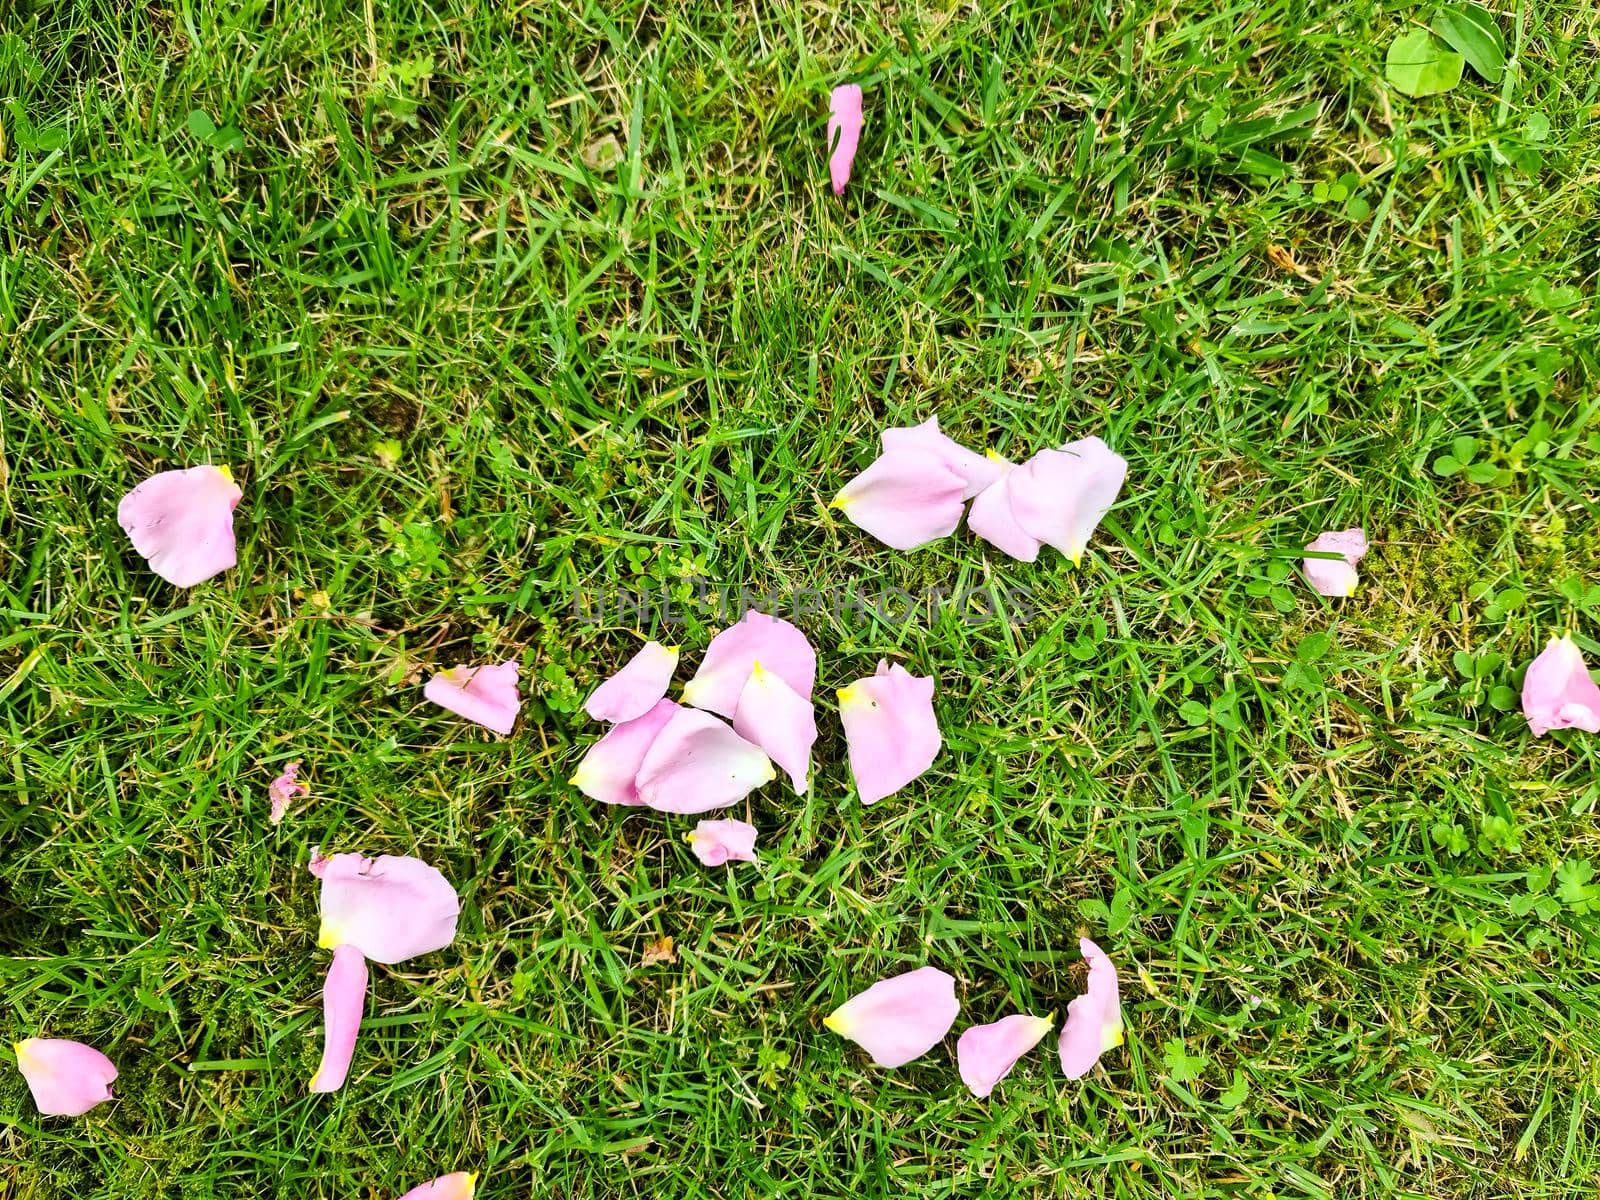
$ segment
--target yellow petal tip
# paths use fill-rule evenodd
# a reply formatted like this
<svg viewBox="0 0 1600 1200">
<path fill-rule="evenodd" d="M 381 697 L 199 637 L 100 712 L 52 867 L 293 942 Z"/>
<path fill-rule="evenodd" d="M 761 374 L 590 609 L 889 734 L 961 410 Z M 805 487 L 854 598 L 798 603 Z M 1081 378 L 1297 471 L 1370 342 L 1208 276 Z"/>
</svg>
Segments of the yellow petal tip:
<svg viewBox="0 0 1600 1200">
<path fill-rule="evenodd" d="M 234 482 L 233 476 L 230 468 L 225 465 L 220 465 L 215 468 L 228 483 Z"/>
</svg>

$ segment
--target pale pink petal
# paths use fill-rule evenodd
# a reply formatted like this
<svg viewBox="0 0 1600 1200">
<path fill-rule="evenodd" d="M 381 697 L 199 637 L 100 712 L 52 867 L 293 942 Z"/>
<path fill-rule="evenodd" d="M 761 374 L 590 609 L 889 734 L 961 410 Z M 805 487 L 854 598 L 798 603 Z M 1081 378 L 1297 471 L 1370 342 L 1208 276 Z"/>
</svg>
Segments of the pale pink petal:
<svg viewBox="0 0 1600 1200">
<path fill-rule="evenodd" d="M 816 654 L 802 632 L 790 622 L 750 609 L 739 622 L 716 635 L 709 644 L 699 670 L 683 690 L 684 703 L 730 718 L 736 713 L 739 698 L 757 660 L 784 680 L 794 692 L 807 700 L 811 697 L 816 668 Z"/>
<path fill-rule="evenodd" d="M 310 786 L 297 780 L 300 762 L 296 761 L 286 765 L 281 774 L 269 783 L 269 797 L 270 803 L 269 822 L 274 825 L 281 823 L 294 799 L 310 792 Z"/>
<path fill-rule="evenodd" d="M 978 453 L 961 445 L 941 432 L 936 415 L 917 426 L 886 429 L 880 435 L 884 453 L 902 451 L 919 452 L 931 455 L 963 479 L 964 484 L 963 499 L 971 499 L 998 480 L 1008 465 L 998 457 Z"/>
<path fill-rule="evenodd" d="M 1059 1040 L 1059 1054 L 1062 1068 L 1069 1079 L 1078 1079 L 1089 1071 L 1105 1051 L 1123 1044 L 1123 1027 L 1116 970 L 1106 955 L 1090 939 L 1082 938 L 1079 943 L 1081 953 L 1089 965 L 1087 992 L 1070 1002 Z"/>
<path fill-rule="evenodd" d="M 888 1068 L 898 1067 L 917 1058 L 937 1045 L 950 1029 L 961 1009 L 954 993 L 954 978 L 931 965 L 880 981 L 845 1002 L 824 1020 L 825 1027 L 863 1047 L 877 1066 Z"/>
<path fill-rule="evenodd" d="M 437 869 L 411 856 L 382 856 L 373 861 L 353 852 L 334 855 L 323 865 L 320 894 L 321 922 L 318 945 L 331 950 L 345 944 L 356 948 L 367 958 L 388 965 L 448 946 L 454 939 L 460 903 L 455 890 Z"/>
<path fill-rule="evenodd" d="M 1052 1018 L 1042 1018 L 1017 1013 L 990 1024 L 974 1026 L 963 1032 L 957 1043 L 957 1062 L 961 1078 L 975 1096 L 986 1097 L 1010 1072 L 1021 1057 L 1038 1044 L 1054 1023 Z"/>
<path fill-rule="evenodd" d="M 101 1052 L 83 1043 L 65 1039 L 28 1038 L 14 1045 L 19 1069 L 28 1084 L 41 1115 L 79 1116 L 112 1096 L 110 1084 L 118 1075 L 115 1065 Z"/>
<path fill-rule="evenodd" d="M 936 457 L 919 451 L 898 450 L 884 453 L 843 488 L 829 505 L 840 510 L 860 528 L 890 547 L 907 552 L 951 534 L 959 524 L 964 507 L 965 480 Z"/>
<path fill-rule="evenodd" d="M 665 647 L 651 640 L 618 672 L 595 689 L 585 703 L 586 712 L 596 720 L 617 723 L 633 720 L 645 714 L 665 695 L 680 656 L 677 647 Z"/>
<path fill-rule="evenodd" d="M 771 761 L 762 750 L 738 735 L 729 725 L 711 714 L 685 707 L 671 717 L 647 751 L 636 778 L 637 791 L 644 804 L 661 812 L 697 813 L 732 805 L 776 776 Z"/>
<path fill-rule="evenodd" d="M 335 949 L 326 978 L 323 994 L 324 1018 L 324 1043 L 321 1061 L 308 1087 L 311 1093 L 325 1093 L 337 1091 L 343 1086 L 351 1063 L 363 1012 L 368 973 L 365 960 L 360 950 L 349 944 L 341 944 Z"/>
<path fill-rule="evenodd" d="M 1080 564 L 1090 538 L 1119 493 L 1127 473 L 1127 463 L 1096 436 L 1069 443 L 1056 450 L 1041 450 L 1008 477 L 1010 506 L 1018 524 L 1030 535 L 1062 552 L 1075 564 Z"/>
<path fill-rule="evenodd" d="M 635 782 L 646 753 L 660 732 L 680 709 L 679 704 L 663 698 L 641 717 L 615 725 L 588 750 L 569 782 L 592 799 L 608 804 L 638 806 L 645 802 L 640 798 Z"/>
<path fill-rule="evenodd" d="M 324 855 L 320 850 L 320 846 L 312 846 L 310 853 L 310 857 L 307 867 L 308 871 L 319 879 L 323 878 L 333 860 L 333 856 Z"/>
<path fill-rule="evenodd" d="M 830 148 L 829 164 L 832 186 L 836 194 L 842 196 L 851 173 L 863 123 L 862 103 L 863 95 L 859 85 L 849 84 L 834 88 L 831 95 L 830 116 L 827 126 L 827 143 Z"/>
<path fill-rule="evenodd" d="M 237 565 L 233 511 L 243 495 L 227 469 L 208 465 L 158 473 L 136 486 L 119 503 L 118 520 L 138 552 L 157 575 L 178 587 L 190 587 Z"/>
<path fill-rule="evenodd" d="M 1359 580 L 1357 566 L 1369 549 L 1363 528 L 1355 527 L 1347 530 L 1324 532 L 1304 548 L 1309 554 L 1317 552 L 1339 554 L 1343 558 L 1304 558 L 1302 567 L 1314 590 L 1323 596 L 1344 597 L 1354 594 Z"/>
<path fill-rule="evenodd" d="M 1581 651 L 1571 636 L 1550 639 L 1546 647 L 1527 668 L 1522 691 L 1523 712 L 1534 735 L 1540 737 L 1552 730 L 1576 728 L 1592 733 L 1600 732 L 1600 689 L 1589 674 Z"/>
<path fill-rule="evenodd" d="M 432 677 L 425 686 L 424 694 L 427 699 L 451 712 L 502 735 L 510 735 L 520 708 L 520 697 L 518 693 L 518 663 L 509 661 L 498 665 L 453 667 Z"/>
<path fill-rule="evenodd" d="M 754 847 L 758 832 L 755 826 L 744 821 L 731 819 L 727 820 L 700 820 L 692 832 L 685 834 L 684 838 L 702 864 L 708 866 L 720 866 L 732 861 L 758 862 Z"/>
<path fill-rule="evenodd" d="M 977 536 L 987 541 L 1006 554 L 1025 562 L 1035 562 L 1043 543 L 1022 527 L 1013 511 L 1011 495 L 1012 480 L 1017 476 L 1015 468 L 1002 460 L 1000 464 L 1002 471 L 1000 478 L 986 488 L 973 501 L 967 517 L 968 528 Z"/>
<path fill-rule="evenodd" d="M 932 677 L 914 677 L 903 668 L 880 661 L 876 675 L 859 680 L 838 692 L 840 715 L 846 738 L 850 766 L 862 803 L 869 805 L 893 793 L 927 771 L 943 744 L 932 703 L 934 684 Z"/>
<path fill-rule="evenodd" d="M 399 1200 L 473 1200 L 477 1173 L 457 1172 L 415 1187 L 403 1195 Z"/>
<path fill-rule="evenodd" d="M 742 692 L 733 720 L 734 729 L 741 737 L 758 746 L 782 769 L 790 775 L 794 792 L 802 794 L 807 791 L 812 747 L 817 735 L 813 704 L 796 693 L 779 675 L 756 662 Z"/>
</svg>

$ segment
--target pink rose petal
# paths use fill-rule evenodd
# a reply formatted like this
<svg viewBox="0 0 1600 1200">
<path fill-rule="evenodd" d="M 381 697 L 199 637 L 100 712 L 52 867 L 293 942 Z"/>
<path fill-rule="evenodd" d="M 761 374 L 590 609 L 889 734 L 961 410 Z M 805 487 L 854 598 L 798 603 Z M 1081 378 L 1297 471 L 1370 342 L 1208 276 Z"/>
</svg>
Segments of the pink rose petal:
<svg viewBox="0 0 1600 1200">
<path fill-rule="evenodd" d="M 502 735 L 510 735 L 520 709 L 517 662 L 511 661 L 496 665 L 453 667 L 432 677 L 425 686 L 424 694 L 427 699 L 453 713 Z"/>
<path fill-rule="evenodd" d="M 456 1172 L 417 1186 L 403 1195 L 399 1200 L 473 1200 L 477 1173 Z"/>
<path fill-rule="evenodd" d="M 797 695 L 810 700 L 816 669 L 816 654 L 802 632 L 790 622 L 751 610 L 737 623 L 716 635 L 708 646 L 699 670 L 682 691 L 684 703 L 731 719 L 735 715 L 739 699 L 757 661 L 782 678 Z"/>
<path fill-rule="evenodd" d="M 1302 563 L 1303 569 L 1314 590 L 1323 596 L 1342 597 L 1353 595 L 1359 581 L 1357 566 L 1369 549 L 1364 530 L 1360 526 L 1340 531 L 1332 531 L 1321 534 L 1304 548 L 1308 553 L 1321 552 L 1341 555 L 1342 559 L 1318 558 L 1305 558 Z"/>
<path fill-rule="evenodd" d="M 1589 674 L 1582 652 L 1571 635 L 1551 639 L 1546 647 L 1527 668 L 1522 689 L 1522 708 L 1534 737 L 1540 737 L 1552 730 L 1575 728 L 1591 733 L 1600 732 L 1600 689 Z"/>
<path fill-rule="evenodd" d="M 339 1090 L 345 1082 L 352 1059 L 363 1012 L 368 975 L 365 959 L 360 950 L 349 944 L 341 944 L 335 949 L 324 984 L 324 1047 L 321 1061 L 309 1084 L 311 1093 L 329 1093 Z"/>
<path fill-rule="evenodd" d="M 723 721 L 697 709 L 683 708 L 672 716 L 649 747 L 635 779 L 639 796 L 647 806 L 663 812 L 694 813 L 730 806 L 776 776 L 771 762 L 761 749 L 745 740 Z"/>
<path fill-rule="evenodd" d="M 813 704 L 793 691 L 776 672 L 767 670 L 757 661 L 742 692 L 733 720 L 733 728 L 741 737 L 758 746 L 781 768 L 789 774 L 795 792 L 800 795 L 807 791 L 812 746 L 817 736 Z"/>
<path fill-rule="evenodd" d="M 290 804 L 299 796 L 309 794 L 310 786 L 297 780 L 300 762 L 296 761 L 287 764 L 281 774 L 269 783 L 269 796 L 270 804 L 269 821 L 273 826 L 281 823 L 287 813 Z"/>
<path fill-rule="evenodd" d="M 1079 1079 L 1091 1069 L 1105 1051 L 1123 1044 L 1124 1036 L 1116 969 L 1102 950 L 1088 938 L 1079 941 L 1080 953 L 1089 964 L 1088 990 L 1069 1004 L 1068 1014 L 1060 1035 L 1058 1048 L 1062 1069 L 1069 1079 Z"/>
<path fill-rule="evenodd" d="M 342 945 L 354 946 L 368 959 L 389 965 L 448 946 L 454 939 L 461 904 L 454 889 L 436 868 L 409 856 L 381 856 L 373 861 L 353 852 L 333 855 L 322 865 L 320 898 L 321 922 L 318 945 L 330 950 Z"/>
<path fill-rule="evenodd" d="M 894 793 L 925 772 L 931 765 L 943 743 L 932 704 L 934 679 L 912 676 L 903 668 L 880 660 L 877 673 L 838 691 L 840 719 L 844 727 L 851 770 L 862 803 L 868 805 Z"/>
<path fill-rule="evenodd" d="M 932 457 L 960 477 L 964 481 L 963 499 L 971 499 L 998 480 L 1007 466 L 1002 459 L 978 453 L 959 444 L 940 431 L 938 419 L 935 415 L 917 426 L 892 428 L 883 431 L 880 436 L 883 453 L 900 452 L 921 453 Z"/>
<path fill-rule="evenodd" d="M 949 535 L 960 524 L 967 488 L 966 480 L 937 457 L 921 451 L 901 449 L 886 452 L 842 488 L 829 507 L 839 508 L 855 525 L 892 548 L 907 552 Z"/>
<path fill-rule="evenodd" d="M 699 860 L 705 866 L 719 866 L 734 861 L 758 862 L 754 847 L 758 832 L 755 826 L 740 820 L 700 820 L 693 831 L 683 836 Z"/>
<path fill-rule="evenodd" d="M 585 709 L 594 720 L 617 723 L 629 721 L 642 716 L 664 697 L 679 659 L 678 649 L 651 640 L 620 670 L 596 689 L 585 703 Z"/>
<path fill-rule="evenodd" d="M 863 123 L 862 103 L 863 93 L 859 85 L 849 84 L 836 87 L 831 94 L 830 117 L 827 126 L 827 143 L 830 148 L 829 166 L 832 186 L 836 195 L 842 196 L 850 177 Z"/>
<path fill-rule="evenodd" d="M 990 1024 L 973 1026 L 962 1033 L 957 1043 L 957 1059 L 960 1076 L 975 1096 L 986 1097 L 1010 1072 L 1020 1058 L 1038 1044 L 1053 1025 L 1053 1019 L 1017 1013 Z"/>
<path fill-rule="evenodd" d="M 1094 531 L 1117 498 L 1127 474 L 1127 463 L 1096 436 L 1071 442 L 1056 450 L 1041 450 L 1007 477 L 1010 505 L 1017 523 L 1026 533 L 1057 549 L 1078 566 Z"/>
<path fill-rule="evenodd" d="M 660 732 L 680 709 L 679 704 L 663 698 L 641 717 L 615 725 L 589 749 L 569 782 L 590 798 L 608 804 L 631 806 L 643 806 L 635 781 L 646 754 Z"/>
<path fill-rule="evenodd" d="M 178 587 L 191 587 L 237 565 L 233 512 L 243 495 L 227 469 L 208 465 L 157 473 L 135 487 L 119 502 L 118 520 L 136 549 L 158 576 Z"/>
<path fill-rule="evenodd" d="M 954 977 L 930 965 L 880 981 L 845 1002 L 824 1020 L 825 1027 L 863 1047 L 879 1067 L 895 1068 L 916 1059 L 936 1046 L 949 1031 L 961 1009 L 954 993 Z"/>
<path fill-rule="evenodd" d="M 112 1096 L 110 1085 L 118 1076 L 116 1066 L 101 1052 L 83 1043 L 65 1039 L 28 1038 L 14 1045 L 19 1069 L 27 1083 L 40 1113 L 51 1116 L 79 1116 Z"/>
<path fill-rule="evenodd" d="M 1015 467 L 1001 460 L 1001 476 L 976 496 L 968 513 L 968 528 L 976 535 L 1012 557 L 1028 563 L 1036 561 L 1043 542 L 1022 527 L 1013 510 L 1011 492 L 1012 482 L 1016 475 Z"/>
</svg>

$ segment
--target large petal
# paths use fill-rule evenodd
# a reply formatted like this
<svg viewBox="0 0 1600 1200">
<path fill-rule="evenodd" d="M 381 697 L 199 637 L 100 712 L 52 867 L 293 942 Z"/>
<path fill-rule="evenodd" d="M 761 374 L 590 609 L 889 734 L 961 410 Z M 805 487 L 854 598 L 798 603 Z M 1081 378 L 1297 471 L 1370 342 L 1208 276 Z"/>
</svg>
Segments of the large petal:
<svg viewBox="0 0 1600 1200">
<path fill-rule="evenodd" d="M 827 127 L 827 143 L 830 148 L 829 164 L 832 187 L 836 194 L 842 196 L 850 177 L 863 123 L 862 101 L 863 95 L 860 85 L 848 84 L 833 88 L 830 101 L 830 115 Z"/>
<path fill-rule="evenodd" d="M 862 803 L 869 805 L 894 793 L 929 769 L 943 743 L 932 704 L 934 682 L 931 677 L 914 677 L 903 668 L 880 661 L 876 675 L 859 680 L 838 692 L 840 717 L 845 731 L 850 766 Z"/>
<path fill-rule="evenodd" d="M 635 782 L 646 753 L 660 732 L 680 709 L 679 704 L 663 698 L 641 717 L 615 725 L 588 750 L 569 782 L 591 798 L 607 804 L 638 806 L 644 803 L 640 797 Z"/>
<path fill-rule="evenodd" d="M 957 1059 L 960 1076 L 975 1096 L 987 1097 L 996 1085 L 1008 1075 L 1018 1060 L 1039 1042 L 1053 1025 L 1053 1019 L 1036 1017 L 1026 1014 L 1015 1014 L 990 1024 L 974 1026 L 963 1032 L 957 1043 Z"/>
<path fill-rule="evenodd" d="M 1089 965 L 1087 992 L 1070 1002 L 1058 1045 L 1061 1067 L 1069 1079 L 1079 1079 L 1091 1069 L 1105 1051 L 1123 1044 L 1123 1027 L 1116 970 L 1104 952 L 1088 938 L 1081 938 L 1079 944 L 1081 953 Z"/>
<path fill-rule="evenodd" d="M 714 715 L 685 707 L 671 717 L 647 751 L 636 780 L 639 796 L 647 806 L 664 812 L 697 813 L 732 805 L 776 776 L 769 757 Z"/>
<path fill-rule="evenodd" d="M 782 769 L 789 774 L 795 793 L 807 792 L 812 748 L 817 736 L 813 704 L 796 693 L 780 676 L 756 662 L 742 692 L 733 720 L 734 729 L 742 737 L 758 746 Z"/>
<path fill-rule="evenodd" d="M 633 720 L 643 715 L 665 696 L 679 657 L 678 647 L 665 647 L 651 640 L 618 672 L 595 689 L 585 703 L 586 712 L 595 720 L 618 723 Z"/>
<path fill-rule="evenodd" d="M 1013 510 L 1011 495 L 1012 480 L 1016 477 L 1015 467 L 1001 460 L 1001 476 L 976 496 L 968 512 L 967 523 L 970 530 L 1005 553 L 1024 562 L 1035 562 L 1043 543 L 1022 527 Z"/>
<path fill-rule="evenodd" d="M 1591 733 L 1600 732 L 1600 690 L 1589 674 L 1581 650 L 1569 635 L 1550 639 L 1546 647 L 1527 668 L 1522 691 L 1523 712 L 1534 735 L 1539 738 L 1551 730 L 1578 728 Z"/>
<path fill-rule="evenodd" d="M 732 861 L 758 861 L 754 849 L 758 832 L 755 826 L 740 820 L 700 820 L 694 830 L 684 836 L 699 861 L 705 866 L 720 866 Z"/>
<path fill-rule="evenodd" d="M 961 1009 L 954 993 L 954 977 L 930 965 L 880 981 L 845 1002 L 823 1021 L 828 1029 L 864 1047 L 878 1067 L 894 1068 L 914 1060 L 937 1045 L 952 1026 Z"/>
<path fill-rule="evenodd" d="M 321 922 L 318 945 L 329 950 L 348 944 L 376 962 L 391 964 L 448 946 L 454 939 L 460 903 L 455 890 L 437 869 L 413 857 L 383 856 L 373 860 L 351 853 L 335 854 L 322 865 L 320 894 Z"/>
<path fill-rule="evenodd" d="M 227 469 L 208 465 L 158 473 L 136 486 L 119 503 L 118 520 L 136 550 L 159 576 L 178 587 L 190 587 L 236 565 L 236 542 L 233 524 L 233 511 L 243 495 Z"/>
<path fill-rule="evenodd" d="M 1127 463 L 1096 436 L 1069 443 L 1056 450 L 1042 450 L 1015 470 L 1009 480 L 1011 507 L 1018 523 L 1029 534 L 1066 555 L 1075 565 L 1080 563 L 1090 538 L 1119 493 L 1127 474 Z"/>
<path fill-rule="evenodd" d="M 906 552 L 949 535 L 957 528 L 963 512 L 966 484 L 962 477 L 934 456 L 914 449 L 885 452 L 844 487 L 831 503 L 860 528 L 891 547 Z"/>
<path fill-rule="evenodd" d="M 772 617 L 752 609 L 737 623 L 716 635 L 709 643 L 700 668 L 683 690 L 683 701 L 690 705 L 731 719 L 735 714 L 740 695 L 757 661 L 782 678 L 796 694 L 810 700 L 816 671 L 816 655 L 802 631 L 785 619 Z"/>
<path fill-rule="evenodd" d="M 1340 531 L 1329 531 L 1320 535 L 1305 547 L 1306 552 L 1338 554 L 1340 558 L 1304 558 L 1302 567 L 1314 590 L 1323 596 L 1340 597 L 1353 595 L 1360 580 L 1356 567 L 1367 552 L 1368 544 L 1364 531 L 1360 526 Z"/>
<path fill-rule="evenodd" d="M 890 428 L 880 434 L 882 448 L 885 453 L 900 451 L 919 452 L 933 456 L 964 480 L 963 499 L 970 499 L 997 481 L 1008 467 L 1002 458 L 978 453 L 961 445 L 940 431 L 938 419 L 935 415 L 917 426 Z"/>
<path fill-rule="evenodd" d="M 399 1200 L 473 1200 L 478 1173 L 456 1172 L 417 1186 L 403 1195 Z"/>
<path fill-rule="evenodd" d="M 502 735 L 510 735 L 520 708 L 517 662 L 511 661 L 497 665 L 456 666 L 433 676 L 425 686 L 424 697 L 445 709 Z"/>
<path fill-rule="evenodd" d="M 362 1018 L 368 975 L 365 959 L 360 950 L 348 943 L 336 947 L 326 978 L 323 993 L 324 1021 L 324 1043 L 321 1061 L 308 1087 L 313 1094 L 338 1091 L 346 1080 Z"/>
<path fill-rule="evenodd" d="M 111 1097 L 110 1083 L 119 1075 L 115 1065 L 101 1052 L 83 1043 L 71 1040 L 31 1038 L 14 1044 L 19 1069 L 28 1084 L 39 1111 L 45 1115 L 78 1116 Z"/>
</svg>

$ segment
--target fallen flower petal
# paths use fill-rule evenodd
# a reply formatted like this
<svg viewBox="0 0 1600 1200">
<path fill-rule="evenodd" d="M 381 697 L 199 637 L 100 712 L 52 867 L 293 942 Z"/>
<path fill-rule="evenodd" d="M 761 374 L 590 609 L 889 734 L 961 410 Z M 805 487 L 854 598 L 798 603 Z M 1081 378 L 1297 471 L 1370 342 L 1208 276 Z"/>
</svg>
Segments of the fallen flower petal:
<svg viewBox="0 0 1600 1200">
<path fill-rule="evenodd" d="M 1127 473 L 1127 463 L 1096 436 L 1073 441 L 1055 450 L 1041 450 L 1008 477 L 1011 508 L 1018 524 L 1030 535 L 1052 546 L 1078 565 L 1093 533 L 1119 494 Z"/>
<path fill-rule="evenodd" d="M 684 840 L 688 842 L 699 861 L 705 866 L 719 866 L 734 861 L 758 862 L 754 847 L 758 832 L 754 825 L 740 820 L 700 820 L 692 832 L 684 834 Z"/>
<path fill-rule="evenodd" d="M 733 728 L 741 737 L 758 746 L 782 769 L 789 774 L 795 792 L 802 795 L 807 790 L 812 748 L 817 736 L 813 703 L 792 690 L 781 677 L 756 662 L 742 692 L 733 720 Z"/>
<path fill-rule="evenodd" d="M 399 1200 L 473 1200 L 478 1173 L 456 1172 L 417 1186 L 403 1195 Z"/>
<path fill-rule="evenodd" d="M 336 947 L 326 978 L 323 993 L 324 1019 L 324 1043 L 321 1061 L 310 1082 L 309 1091 L 313 1093 L 327 1093 L 339 1090 L 345 1082 L 353 1055 L 363 1011 L 368 975 L 365 959 L 360 950 L 348 943 Z"/>
<path fill-rule="evenodd" d="M 1083 938 L 1079 941 L 1080 952 L 1089 965 L 1087 992 L 1070 1002 L 1058 1045 L 1061 1066 L 1068 1079 L 1078 1079 L 1089 1071 L 1105 1051 L 1123 1044 L 1124 1037 L 1116 969 L 1104 953 L 1091 939 Z"/>
<path fill-rule="evenodd" d="M 920 452 L 932 456 L 964 480 L 963 499 L 970 499 L 997 481 L 1009 466 L 1000 457 L 981 454 L 959 444 L 940 431 L 938 419 L 936 415 L 916 426 L 892 428 L 883 431 L 880 436 L 882 448 L 885 453 L 900 451 Z"/>
<path fill-rule="evenodd" d="M 1369 549 L 1364 530 L 1360 526 L 1344 530 L 1324 532 L 1305 547 L 1307 553 L 1323 552 L 1342 555 L 1341 559 L 1305 557 L 1302 564 L 1304 572 L 1315 591 L 1323 596 L 1342 597 L 1354 594 L 1359 580 L 1357 566 Z"/>
<path fill-rule="evenodd" d="M 976 496 L 968 512 L 968 528 L 976 535 L 1012 557 L 1028 563 L 1036 561 L 1043 542 L 1023 528 L 1017 519 L 1012 505 L 1011 488 L 1016 472 L 1014 466 L 1001 461 L 1001 476 Z"/>
<path fill-rule="evenodd" d="M 643 715 L 665 696 L 679 657 L 678 647 L 665 647 L 651 640 L 618 672 L 595 689 L 585 703 L 585 709 L 594 720 L 618 723 L 633 720 Z"/>
<path fill-rule="evenodd" d="M 309 794 L 310 786 L 297 780 L 300 762 L 296 761 L 286 765 L 282 773 L 269 784 L 269 798 L 270 802 L 269 821 L 272 825 L 277 825 L 283 820 L 292 801 L 298 796 Z"/>
<path fill-rule="evenodd" d="M 680 709 L 679 704 L 663 698 L 641 717 L 615 725 L 588 750 L 569 782 L 590 798 L 607 804 L 638 806 L 642 804 L 635 781 L 647 752 L 659 733 Z"/>
<path fill-rule="evenodd" d="M 739 622 L 719 633 L 710 641 L 698 672 L 684 687 L 683 700 L 689 705 L 730 718 L 735 716 L 740 696 L 757 660 L 784 680 L 795 693 L 807 700 L 811 698 L 816 668 L 816 655 L 803 633 L 790 622 L 751 609 Z"/>
<path fill-rule="evenodd" d="M 389 965 L 448 946 L 454 939 L 461 904 L 454 889 L 438 869 L 410 856 L 382 856 L 374 860 L 352 852 L 333 855 L 322 865 L 320 898 L 321 918 L 318 945 L 331 950 L 343 945 L 355 946 L 366 958 Z"/>
<path fill-rule="evenodd" d="M 649 747 L 635 780 L 639 796 L 645 805 L 663 812 L 694 813 L 730 806 L 776 776 L 768 756 L 714 715 L 685 707 L 672 716 Z"/>
<path fill-rule="evenodd" d="M 178 587 L 191 587 L 237 565 L 237 550 L 232 514 L 243 495 L 226 468 L 207 465 L 187 469 L 161 472 L 143 481 L 123 497 L 118 506 L 118 520 L 135 548 L 158 576 Z"/>
<path fill-rule="evenodd" d="M 1026 1014 L 1015 1014 L 990 1024 L 973 1026 L 962 1033 L 957 1042 L 958 1069 L 962 1079 L 975 1096 L 985 1097 L 1010 1073 L 1017 1061 L 1040 1041 L 1053 1025 L 1053 1019 L 1036 1017 Z"/>
<path fill-rule="evenodd" d="M 961 1009 L 954 993 L 954 978 L 938 968 L 927 966 L 880 981 L 845 1002 L 824 1020 L 825 1027 L 863 1047 L 879 1067 L 894 1068 L 912 1061 L 933 1048 L 949 1031 Z"/>
<path fill-rule="evenodd" d="M 838 692 L 840 717 L 844 728 L 851 771 L 862 803 L 868 805 L 892 794 L 927 771 L 943 743 L 932 704 L 934 682 L 931 677 L 914 677 L 903 668 L 880 660 L 876 675 L 861 679 Z"/>
<path fill-rule="evenodd" d="M 1600 689 L 1589 674 L 1581 651 L 1571 636 L 1551 638 L 1546 647 L 1527 668 L 1522 689 L 1522 708 L 1533 735 L 1539 737 L 1552 730 L 1576 728 L 1592 733 L 1600 732 Z"/>
<path fill-rule="evenodd" d="M 841 510 L 854 524 L 890 547 L 906 552 L 949 535 L 960 524 L 967 484 L 962 477 L 933 455 L 911 450 L 887 451 L 843 487 L 829 506 Z"/>
<path fill-rule="evenodd" d="M 453 713 L 502 735 L 510 735 L 520 708 L 520 697 L 518 693 L 518 663 L 509 661 L 498 665 L 453 667 L 433 676 L 424 687 L 424 694 L 427 699 Z"/>
<path fill-rule="evenodd" d="M 78 1116 L 111 1097 L 110 1083 L 119 1075 L 115 1066 L 103 1053 L 81 1042 L 65 1039 L 28 1038 L 14 1045 L 19 1070 L 25 1079 L 41 1115 Z"/>
<path fill-rule="evenodd" d="M 827 143 L 830 149 L 829 163 L 832 186 L 836 195 L 842 196 L 850 177 L 863 123 L 862 103 L 863 95 L 860 85 L 848 84 L 834 88 L 831 95 L 829 120 L 827 126 Z"/>
</svg>

